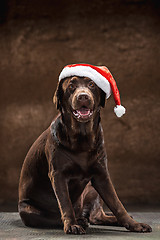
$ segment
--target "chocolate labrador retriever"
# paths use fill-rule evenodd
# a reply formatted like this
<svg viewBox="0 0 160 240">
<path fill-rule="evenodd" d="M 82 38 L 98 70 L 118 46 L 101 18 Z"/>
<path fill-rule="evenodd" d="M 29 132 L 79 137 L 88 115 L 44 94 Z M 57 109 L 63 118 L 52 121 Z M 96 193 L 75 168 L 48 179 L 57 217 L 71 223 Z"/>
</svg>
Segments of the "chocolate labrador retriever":
<svg viewBox="0 0 160 240">
<path fill-rule="evenodd" d="M 31 227 L 46 228 L 64 226 L 64 232 L 68 234 L 84 234 L 89 223 L 103 225 L 120 225 L 131 231 L 138 232 L 149 232 L 153 229 L 147 224 L 137 222 L 130 217 L 117 196 L 111 181 L 107 166 L 107 159 L 104 145 L 104 141 L 102 127 L 100 121 L 100 110 L 105 104 L 105 94 L 90 78 L 73 76 L 65 78 L 60 82 L 55 93 L 54 100 L 60 113 L 47 130 L 44 131 L 31 147 L 25 159 L 21 173 L 19 187 L 19 213 L 25 225 Z M 103 200 L 113 214 L 107 215 L 103 210 Z"/>
</svg>

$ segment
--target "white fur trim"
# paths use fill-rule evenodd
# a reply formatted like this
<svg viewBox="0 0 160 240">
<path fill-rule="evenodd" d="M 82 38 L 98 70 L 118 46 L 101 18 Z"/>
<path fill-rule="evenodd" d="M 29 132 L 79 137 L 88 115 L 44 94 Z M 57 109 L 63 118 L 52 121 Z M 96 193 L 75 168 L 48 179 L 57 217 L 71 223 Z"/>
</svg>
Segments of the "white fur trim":
<svg viewBox="0 0 160 240">
<path fill-rule="evenodd" d="M 114 107 L 114 111 L 117 117 L 120 117 L 125 114 L 126 110 L 122 105 L 116 105 L 116 107 Z"/>
<path fill-rule="evenodd" d="M 106 94 L 106 98 L 109 98 L 111 94 L 111 89 L 110 84 L 107 79 L 100 74 L 100 73 L 88 66 L 77 66 L 73 67 L 67 67 L 63 69 L 59 76 L 59 81 L 64 78 L 73 76 L 86 77 L 87 77 L 94 81 L 98 87 L 102 89 Z"/>
</svg>

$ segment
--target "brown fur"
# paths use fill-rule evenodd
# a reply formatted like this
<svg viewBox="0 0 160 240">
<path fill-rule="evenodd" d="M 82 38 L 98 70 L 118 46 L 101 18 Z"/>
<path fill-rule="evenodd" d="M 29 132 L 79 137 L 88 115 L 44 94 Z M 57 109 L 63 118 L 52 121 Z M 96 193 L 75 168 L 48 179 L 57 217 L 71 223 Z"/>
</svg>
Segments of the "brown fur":
<svg viewBox="0 0 160 240">
<path fill-rule="evenodd" d="M 75 77 L 67 78 L 61 81 L 57 88 L 54 98 L 54 100 L 60 113 L 47 130 L 44 131 L 31 147 L 25 159 L 21 173 L 19 187 L 19 213 L 25 225 L 32 227 L 49 227 L 64 226 L 65 233 L 76 234 L 84 234 L 89 221 L 90 224 L 112 225 L 120 225 L 125 227 L 131 231 L 142 232 L 147 232 L 152 230 L 147 224 L 138 223 L 129 216 L 118 198 L 111 181 L 107 166 L 107 161 L 100 118 L 100 108 L 105 106 L 105 93 L 100 89 L 88 78 Z M 92 115 L 86 118 L 76 118 L 72 111 L 84 107 L 91 109 Z M 104 201 L 113 213 L 111 216 L 105 214 L 102 207 Z"/>
</svg>

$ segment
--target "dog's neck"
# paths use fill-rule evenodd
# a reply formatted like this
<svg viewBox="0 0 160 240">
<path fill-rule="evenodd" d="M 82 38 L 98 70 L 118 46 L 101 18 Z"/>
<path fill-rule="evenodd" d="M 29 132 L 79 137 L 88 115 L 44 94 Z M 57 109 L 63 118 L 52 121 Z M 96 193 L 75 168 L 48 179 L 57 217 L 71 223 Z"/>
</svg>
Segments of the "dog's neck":
<svg viewBox="0 0 160 240">
<path fill-rule="evenodd" d="M 73 118 L 70 114 L 71 113 L 64 113 L 62 112 L 59 118 L 58 134 L 57 136 L 60 143 L 68 148 L 72 150 L 87 151 L 88 149 L 92 149 L 96 146 L 96 142 L 97 140 L 100 127 L 99 128 L 100 120 L 100 113 L 99 111 L 95 113 L 94 118 L 87 122 L 80 122 Z"/>
</svg>

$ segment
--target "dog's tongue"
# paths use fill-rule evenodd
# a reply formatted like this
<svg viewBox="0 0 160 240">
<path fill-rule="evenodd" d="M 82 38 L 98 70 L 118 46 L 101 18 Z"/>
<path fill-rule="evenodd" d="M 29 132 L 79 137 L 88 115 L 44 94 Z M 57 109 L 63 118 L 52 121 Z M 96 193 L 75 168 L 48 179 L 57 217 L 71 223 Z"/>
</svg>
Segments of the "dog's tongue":
<svg viewBox="0 0 160 240">
<path fill-rule="evenodd" d="M 76 111 L 82 116 L 86 116 L 90 114 L 90 109 L 84 108 L 82 108 Z"/>
</svg>

